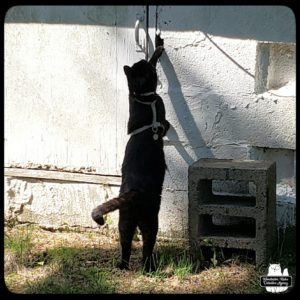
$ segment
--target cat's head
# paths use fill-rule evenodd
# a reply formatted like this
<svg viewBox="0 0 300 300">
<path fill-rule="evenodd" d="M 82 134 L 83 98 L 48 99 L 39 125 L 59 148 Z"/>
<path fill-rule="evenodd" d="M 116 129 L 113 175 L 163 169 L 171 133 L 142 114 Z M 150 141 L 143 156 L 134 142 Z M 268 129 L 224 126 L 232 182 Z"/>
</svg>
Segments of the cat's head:
<svg viewBox="0 0 300 300">
<path fill-rule="evenodd" d="M 129 91 L 132 94 L 142 94 L 156 91 L 157 84 L 157 80 L 156 65 L 159 58 L 162 54 L 164 50 L 163 46 L 158 46 L 155 50 L 152 56 L 149 61 L 143 60 L 136 63 L 131 67 L 125 65 L 123 69 L 126 75 L 128 83 Z"/>
<path fill-rule="evenodd" d="M 132 67 L 126 66 L 124 66 L 124 71 L 126 75 L 128 83 L 128 85 L 130 93 L 141 94 L 149 92 L 154 92 L 156 91 L 157 83 L 157 75 L 155 66 L 149 62 L 145 60 L 141 60 L 133 65 Z"/>
</svg>

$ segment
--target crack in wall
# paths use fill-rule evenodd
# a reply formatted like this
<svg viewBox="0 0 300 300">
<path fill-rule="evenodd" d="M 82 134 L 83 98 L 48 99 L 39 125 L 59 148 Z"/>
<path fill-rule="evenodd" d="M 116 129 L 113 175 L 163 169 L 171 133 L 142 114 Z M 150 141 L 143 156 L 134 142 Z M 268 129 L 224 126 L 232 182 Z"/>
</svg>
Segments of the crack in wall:
<svg viewBox="0 0 300 300">
<path fill-rule="evenodd" d="M 32 192 L 30 188 L 28 188 L 28 185 L 26 181 L 21 181 L 11 179 L 7 179 L 8 189 L 6 190 L 7 200 L 8 209 L 9 213 L 9 218 L 15 218 L 23 213 L 25 206 L 30 205 L 31 205 L 33 200 L 33 196 Z"/>
</svg>

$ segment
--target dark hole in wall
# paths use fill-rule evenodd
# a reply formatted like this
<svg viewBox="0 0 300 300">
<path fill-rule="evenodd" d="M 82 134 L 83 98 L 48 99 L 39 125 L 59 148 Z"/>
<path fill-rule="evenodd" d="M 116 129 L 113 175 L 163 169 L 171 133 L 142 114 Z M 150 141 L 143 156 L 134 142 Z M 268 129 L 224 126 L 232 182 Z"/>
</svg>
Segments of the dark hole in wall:
<svg viewBox="0 0 300 300">
<path fill-rule="evenodd" d="M 263 93 L 269 90 L 275 90 L 280 88 L 288 84 L 288 83 L 295 82 L 296 70 L 295 72 L 296 58 L 296 46 L 293 44 L 285 43 L 258 43 L 257 47 L 256 60 L 255 83 L 255 93 Z M 287 96 L 296 96 L 294 94 Z"/>
<path fill-rule="evenodd" d="M 277 183 L 283 180 L 290 181 L 291 184 L 294 185 L 294 181 L 293 177 L 295 176 L 295 151 L 291 149 L 268 148 L 266 147 L 257 147 L 253 146 L 249 151 L 250 159 L 259 160 L 270 160 L 276 162 L 276 171 Z"/>
</svg>

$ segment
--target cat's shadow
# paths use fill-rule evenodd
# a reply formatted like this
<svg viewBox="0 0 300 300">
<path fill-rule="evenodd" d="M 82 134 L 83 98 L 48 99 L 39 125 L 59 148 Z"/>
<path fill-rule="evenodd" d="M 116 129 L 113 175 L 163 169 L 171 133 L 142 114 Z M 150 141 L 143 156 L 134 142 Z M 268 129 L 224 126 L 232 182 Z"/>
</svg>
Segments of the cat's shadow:
<svg viewBox="0 0 300 300">
<path fill-rule="evenodd" d="M 186 101 L 182 91 L 181 85 L 177 77 L 177 75 L 165 49 L 159 61 L 168 83 L 168 94 L 180 125 L 182 128 L 187 139 L 187 141 L 180 141 L 180 140 L 175 128 L 171 125 L 166 135 L 168 139 L 164 141 L 165 146 L 174 146 L 177 151 L 184 161 L 190 166 L 195 160 L 188 152 L 185 147 L 186 146 L 191 147 L 197 160 L 201 158 L 213 157 L 212 151 L 207 147 L 199 129 L 196 124 L 193 116 Z M 149 48 L 151 52 L 155 50 L 154 49 L 151 39 L 149 39 Z M 196 140 L 198 145 L 203 145 L 200 147 L 192 147 Z M 188 120 L 188 123 L 185 121 Z"/>
</svg>

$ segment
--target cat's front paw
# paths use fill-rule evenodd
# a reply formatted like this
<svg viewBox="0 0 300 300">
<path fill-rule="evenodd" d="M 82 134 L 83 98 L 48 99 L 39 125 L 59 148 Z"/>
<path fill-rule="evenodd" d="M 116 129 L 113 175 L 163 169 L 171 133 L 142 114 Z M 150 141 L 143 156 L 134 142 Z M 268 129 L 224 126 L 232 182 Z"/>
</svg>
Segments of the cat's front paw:
<svg viewBox="0 0 300 300">
<path fill-rule="evenodd" d="M 91 216 L 94 221 L 98 224 L 100 225 L 104 225 L 105 222 L 104 221 L 103 214 L 102 216 L 101 209 L 100 210 L 99 206 L 95 208 L 92 212 Z"/>
<path fill-rule="evenodd" d="M 165 50 L 163 46 L 157 46 L 155 51 L 158 58 L 161 56 L 164 51 Z"/>
<path fill-rule="evenodd" d="M 160 30 L 157 30 L 155 37 L 155 48 L 159 47 L 157 46 L 162 46 L 164 45 L 164 41 L 161 37 L 161 33 Z"/>
</svg>

